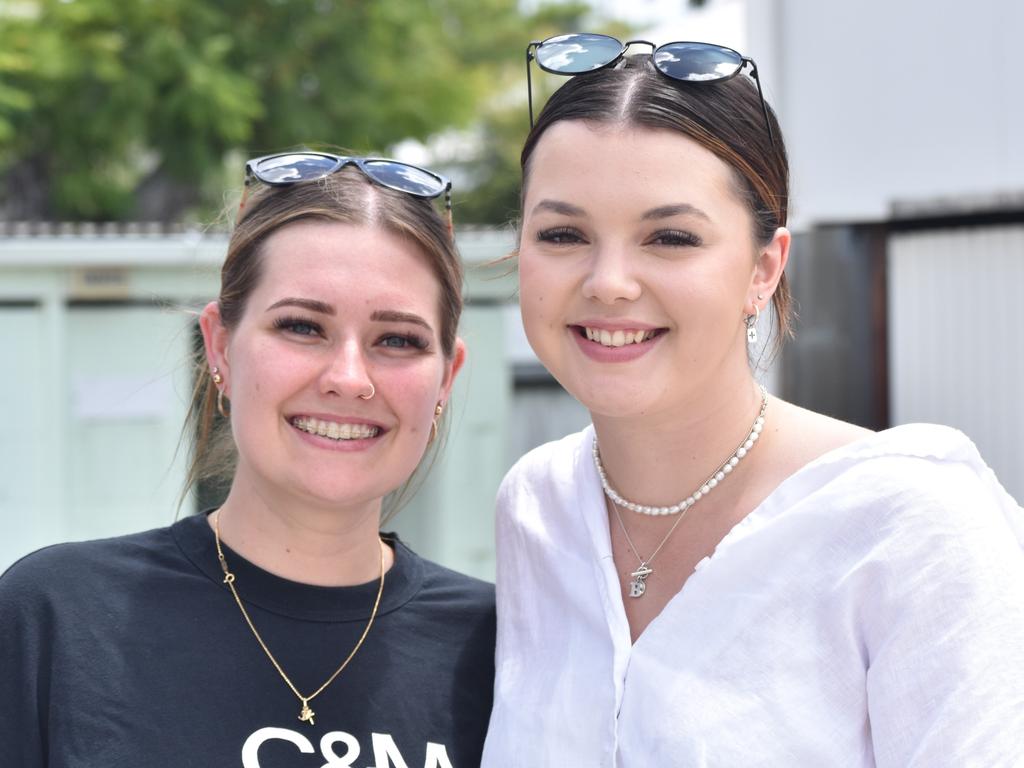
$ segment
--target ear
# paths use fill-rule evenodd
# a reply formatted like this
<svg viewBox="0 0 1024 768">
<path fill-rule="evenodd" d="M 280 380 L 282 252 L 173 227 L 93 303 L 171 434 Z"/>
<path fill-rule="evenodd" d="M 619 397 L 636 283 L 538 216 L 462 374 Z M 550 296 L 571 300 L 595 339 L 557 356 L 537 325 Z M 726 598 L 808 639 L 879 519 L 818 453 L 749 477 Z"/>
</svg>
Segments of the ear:
<svg viewBox="0 0 1024 768">
<path fill-rule="evenodd" d="M 204 347 L 208 364 L 211 370 L 216 366 L 224 378 L 225 393 L 227 394 L 230 378 L 230 372 L 227 353 L 229 338 L 229 333 L 222 321 L 218 302 L 212 301 L 205 306 L 199 317 L 199 323 L 204 342 Z"/>
<path fill-rule="evenodd" d="M 755 263 L 750 288 L 750 294 L 747 299 L 747 308 L 748 314 L 753 314 L 753 304 L 757 304 L 759 308 L 763 308 L 770 300 L 784 272 L 788 259 L 792 238 L 791 233 L 784 227 L 780 227 L 776 231 L 771 240 L 760 250 Z M 759 295 L 764 299 L 758 299 Z"/>
<path fill-rule="evenodd" d="M 443 379 L 440 398 L 442 402 L 447 402 L 450 396 L 451 390 L 457 375 L 465 363 L 467 353 L 467 349 L 464 342 L 461 338 L 457 338 L 455 344 L 453 355 L 446 365 L 445 375 Z"/>
</svg>

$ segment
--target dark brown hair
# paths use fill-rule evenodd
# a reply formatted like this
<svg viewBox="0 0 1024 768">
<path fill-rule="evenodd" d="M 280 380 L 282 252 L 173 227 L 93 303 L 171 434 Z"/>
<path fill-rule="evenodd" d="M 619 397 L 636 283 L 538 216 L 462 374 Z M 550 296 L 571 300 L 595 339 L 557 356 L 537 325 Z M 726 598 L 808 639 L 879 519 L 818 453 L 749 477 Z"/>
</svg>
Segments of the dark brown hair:
<svg viewBox="0 0 1024 768">
<path fill-rule="evenodd" d="M 450 360 L 454 354 L 459 320 L 462 312 L 462 267 L 448 225 L 430 201 L 375 184 L 353 165 L 318 181 L 282 187 L 256 187 L 247 199 L 243 212 L 232 233 L 221 273 L 221 288 L 218 300 L 221 320 L 228 330 L 235 330 L 245 311 L 247 301 L 261 279 L 263 246 L 272 234 L 294 222 L 314 220 L 375 227 L 413 242 L 427 259 L 441 287 L 439 340 L 443 354 Z M 205 354 L 200 350 L 194 362 L 194 387 L 191 406 L 181 437 L 192 446 L 183 497 L 201 481 L 227 482 L 233 474 L 236 455 L 229 426 L 216 420 L 217 387 L 213 383 Z"/>
<path fill-rule="evenodd" d="M 617 66 L 571 78 L 549 98 L 526 140 L 522 153 L 523 197 L 528 183 L 531 156 L 544 132 L 558 121 L 576 120 L 675 130 L 714 153 L 732 169 L 736 193 L 752 215 L 754 240 L 761 246 L 769 242 L 778 228 L 787 224 L 789 185 L 788 161 L 778 122 L 769 108 L 774 144 L 768 132 L 756 86 L 746 75 L 719 82 L 693 84 L 671 79 L 655 69 L 648 54 L 626 56 Z M 784 274 L 773 296 L 776 349 L 784 337 L 790 335 L 791 296 Z"/>
</svg>

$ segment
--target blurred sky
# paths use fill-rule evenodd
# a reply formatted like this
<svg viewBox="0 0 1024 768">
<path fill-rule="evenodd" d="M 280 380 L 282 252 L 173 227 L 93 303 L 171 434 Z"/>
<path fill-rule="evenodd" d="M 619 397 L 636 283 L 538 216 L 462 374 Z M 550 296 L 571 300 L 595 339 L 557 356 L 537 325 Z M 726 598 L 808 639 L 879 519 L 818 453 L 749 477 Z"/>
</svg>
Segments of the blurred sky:
<svg viewBox="0 0 1024 768">
<path fill-rule="evenodd" d="M 746 46 L 746 35 L 744 9 L 746 0 L 709 0 L 703 8 L 692 8 L 686 0 L 591 0 L 591 4 L 598 12 L 611 17 L 625 20 L 637 25 L 645 36 L 657 44 L 679 40 L 694 40 L 718 43 L 743 50 Z"/>
</svg>

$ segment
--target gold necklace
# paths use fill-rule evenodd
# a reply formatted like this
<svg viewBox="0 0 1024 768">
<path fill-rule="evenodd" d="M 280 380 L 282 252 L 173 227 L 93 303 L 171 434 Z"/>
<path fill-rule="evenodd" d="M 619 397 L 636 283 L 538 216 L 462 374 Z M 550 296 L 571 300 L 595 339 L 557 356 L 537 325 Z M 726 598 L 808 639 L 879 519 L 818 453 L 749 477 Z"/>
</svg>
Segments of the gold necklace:
<svg viewBox="0 0 1024 768">
<path fill-rule="evenodd" d="M 378 538 L 381 558 L 379 586 L 371 614 L 362 634 L 352 650 L 342 663 L 326 681 L 312 693 L 304 697 L 289 678 L 273 655 L 256 628 L 241 600 L 234 584 L 235 576 L 228 568 L 221 546 L 219 531 L 219 510 L 215 513 L 214 520 L 215 544 L 220 565 L 225 575 L 223 580 L 228 586 L 247 624 L 267 657 L 286 684 L 303 704 L 298 719 L 313 725 L 315 714 L 308 703 L 325 690 L 341 673 L 359 650 L 375 620 L 383 592 L 385 571 L 384 562 L 384 543 Z"/>
</svg>

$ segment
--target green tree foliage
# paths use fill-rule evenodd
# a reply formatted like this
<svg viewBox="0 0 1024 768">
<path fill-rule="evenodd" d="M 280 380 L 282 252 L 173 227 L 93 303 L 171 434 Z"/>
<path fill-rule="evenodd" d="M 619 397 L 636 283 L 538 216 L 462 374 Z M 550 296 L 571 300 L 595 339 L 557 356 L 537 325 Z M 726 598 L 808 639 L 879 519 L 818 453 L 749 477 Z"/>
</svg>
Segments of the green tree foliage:
<svg viewBox="0 0 1024 768">
<path fill-rule="evenodd" d="M 114 219 L 132 217 L 172 220 L 199 202 L 202 189 L 223 189 L 222 161 L 231 150 L 251 154 L 302 144 L 326 142 L 357 150 L 380 150 L 406 137 L 424 138 L 446 127 L 467 125 L 503 78 L 499 74 L 516 56 L 530 28 L 513 0 L 63 0 L 0 0 L 0 170 L 6 195 L 0 206 L 10 218 Z"/>
<path fill-rule="evenodd" d="M 519 209 L 521 189 L 520 153 L 529 130 L 525 51 L 528 42 L 571 31 L 603 32 L 625 40 L 629 39 L 630 28 L 626 24 L 603 22 L 591 19 L 591 10 L 585 2 L 564 2 L 540 7 L 529 21 L 528 34 L 519 34 L 510 44 L 517 54 L 515 63 L 505 70 L 507 78 L 503 92 L 513 94 L 515 98 L 494 98 L 482 108 L 476 127 L 475 151 L 452 159 L 451 164 L 467 182 L 466 190 L 455 190 L 456 221 L 463 224 L 515 225 Z M 532 63 L 534 111 L 539 112 L 549 95 L 564 82 L 565 78 L 544 73 Z"/>
</svg>

